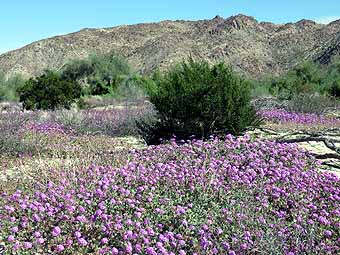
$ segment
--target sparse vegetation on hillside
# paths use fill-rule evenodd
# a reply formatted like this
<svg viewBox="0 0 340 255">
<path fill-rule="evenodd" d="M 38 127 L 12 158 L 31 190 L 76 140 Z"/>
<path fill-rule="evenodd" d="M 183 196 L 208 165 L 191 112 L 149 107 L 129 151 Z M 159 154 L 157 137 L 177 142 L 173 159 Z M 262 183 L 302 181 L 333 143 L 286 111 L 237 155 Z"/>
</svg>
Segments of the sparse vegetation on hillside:
<svg viewBox="0 0 340 255">
<path fill-rule="evenodd" d="M 280 75 L 294 64 L 302 61 L 319 59 L 324 63 L 328 62 L 329 58 L 337 52 L 339 43 L 340 22 L 327 25 L 321 25 L 311 21 L 303 21 L 285 24 L 274 24 L 267 22 L 258 22 L 252 17 L 241 14 L 226 18 L 219 17 L 208 20 L 188 21 L 179 20 L 140 24 L 100 29 L 85 29 L 75 33 L 51 38 L 33 43 L 28 47 L 0 55 L 0 64 L 6 73 L 19 72 L 29 76 L 38 75 L 46 68 L 59 68 L 65 64 L 69 58 L 85 58 L 90 52 L 107 52 L 112 50 L 127 57 L 128 62 L 133 64 L 137 71 L 145 74 L 149 74 L 159 67 L 164 71 L 190 54 L 196 59 L 202 57 L 210 63 L 224 62 L 233 66 L 252 78 L 258 78 L 267 75 Z"/>
</svg>

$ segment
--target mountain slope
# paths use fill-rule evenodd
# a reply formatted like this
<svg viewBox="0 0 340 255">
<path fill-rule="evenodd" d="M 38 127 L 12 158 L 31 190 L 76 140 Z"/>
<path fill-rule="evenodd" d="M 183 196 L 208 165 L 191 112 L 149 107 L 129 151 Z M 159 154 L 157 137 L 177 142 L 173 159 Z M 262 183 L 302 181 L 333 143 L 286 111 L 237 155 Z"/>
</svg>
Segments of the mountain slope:
<svg viewBox="0 0 340 255">
<path fill-rule="evenodd" d="M 251 77 L 259 77 L 269 74 L 278 74 L 305 60 L 312 60 L 327 64 L 331 57 L 340 52 L 340 21 L 333 22 L 328 25 L 323 25 L 307 20 L 302 20 L 296 23 L 289 23 L 280 25 L 267 22 L 258 22 L 253 18 L 242 14 L 225 19 L 218 16 L 211 20 L 191 21 L 164 21 L 157 23 L 140 24 L 99 29 L 84 29 L 75 33 L 55 37 L 35 42 L 20 49 L 0 55 L 0 67 L 6 74 L 21 73 L 27 77 L 39 74 L 45 69 L 59 69 L 70 59 L 86 57 L 90 52 L 107 52 L 114 50 L 128 59 L 135 69 L 143 73 L 148 73 L 157 68 L 166 69 L 184 58 L 191 56 L 195 58 L 203 58 L 212 63 L 222 61 L 232 64 L 235 69 Z"/>
</svg>

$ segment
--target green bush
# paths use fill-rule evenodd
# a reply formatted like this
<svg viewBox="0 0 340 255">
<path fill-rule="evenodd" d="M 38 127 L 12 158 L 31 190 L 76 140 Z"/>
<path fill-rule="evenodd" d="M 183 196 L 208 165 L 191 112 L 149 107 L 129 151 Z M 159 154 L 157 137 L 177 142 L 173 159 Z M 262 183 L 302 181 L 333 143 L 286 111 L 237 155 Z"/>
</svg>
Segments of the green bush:
<svg viewBox="0 0 340 255">
<path fill-rule="evenodd" d="M 335 81 L 333 81 L 331 85 L 327 88 L 327 92 L 329 95 L 338 99 L 340 99 L 340 78 L 339 76 L 339 80 Z"/>
<path fill-rule="evenodd" d="M 186 140 L 191 138 L 206 139 L 213 135 L 230 134 L 238 134 L 245 130 L 247 126 L 259 124 L 259 119 L 254 109 L 250 104 L 250 90 L 249 83 L 234 74 L 230 67 L 226 67 L 223 63 L 215 65 L 211 67 L 207 62 L 194 62 L 191 58 L 188 62 L 184 62 L 164 75 L 156 73 L 153 78 L 154 82 L 152 87 L 149 84 L 148 91 L 150 100 L 158 112 L 158 117 L 156 121 L 142 121 L 137 124 L 141 134 L 148 144 L 157 144 L 162 139 L 169 140 L 175 135 L 177 139 Z"/>
<path fill-rule="evenodd" d="M 83 84 L 85 89 L 85 94 L 90 95 L 101 95 L 112 94 L 117 87 L 128 78 L 132 71 L 131 70 L 127 62 L 122 58 L 112 52 L 108 54 L 94 54 L 90 55 L 87 59 L 81 60 L 74 60 L 66 64 L 61 71 L 61 77 L 64 79 L 68 79 L 77 81 Z"/>
<path fill-rule="evenodd" d="M 340 57 L 337 57 L 333 58 L 330 64 L 326 66 L 325 76 L 324 81 L 325 85 L 323 87 L 326 93 L 331 96 L 335 97 L 339 99 L 340 97 Z"/>
<path fill-rule="evenodd" d="M 17 92 L 18 88 L 22 87 L 24 85 L 25 81 L 20 75 L 13 75 L 8 78 L 6 78 L 4 73 L 0 71 L 0 101 L 10 101 L 15 102 L 13 101 L 18 101 L 19 98 Z"/>
<path fill-rule="evenodd" d="M 332 108 L 338 105 L 338 101 L 331 97 L 323 95 L 313 94 L 315 95 L 305 94 L 300 94 L 302 95 L 293 96 L 291 100 L 288 101 L 288 110 L 292 112 L 307 113 L 323 114 L 324 113 L 331 108 Z"/>
<path fill-rule="evenodd" d="M 264 80 L 250 80 L 251 93 L 251 97 L 254 98 L 266 97 L 271 96 L 270 84 L 268 81 Z"/>
<path fill-rule="evenodd" d="M 317 92 L 321 92 L 322 89 L 323 73 L 318 65 L 314 63 L 310 62 L 306 62 L 292 68 L 289 72 L 277 78 L 273 78 L 271 81 L 270 90 L 273 95 L 277 96 L 282 99 L 290 99 L 295 96 L 301 94 L 313 94 Z"/>
<path fill-rule="evenodd" d="M 323 65 L 313 62 L 305 62 L 294 67 L 286 73 L 281 75 L 278 77 L 267 78 L 263 80 L 263 84 L 258 84 L 258 81 L 252 82 L 253 95 L 257 95 L 266 92 L 265 88 L 269 87 L 269 92 L 280 99 L 289 100 L 296 96 L 301 94 L 304 95 L 308 94 L 312 95 L 316 93 L 336 97 L 340 97 L 340 57 L 334 57 L 328 65 Z"/>
<path fill-rule="evenodd" d="M 20 102 L 22 102 L 24 108 L 28 110 L 45 109 L 67 108 L 69 108 L 72 103 L 81 96 L 81 87 L 78 82 L 69 79 L 65 79 L 61 78 L 58 74 L 51 71 L 47 71 L 39 77 L 30 79 L 26 82 L 24 86 L 19 89 L 18 92 L 20 96 Z"/>
<path fill-rule="evenodd" d="M 144 101 L 145 100 L 147 96 L 147 92 L 146 91 L 152 82 L 149 78 L 140 76 L 138 75 L 132 75 L 129 77 L 117 87 L 114 93 L 113 97 L 119 102 L 127 102 L 136 103 L 142 100 Z"/>
</svg>

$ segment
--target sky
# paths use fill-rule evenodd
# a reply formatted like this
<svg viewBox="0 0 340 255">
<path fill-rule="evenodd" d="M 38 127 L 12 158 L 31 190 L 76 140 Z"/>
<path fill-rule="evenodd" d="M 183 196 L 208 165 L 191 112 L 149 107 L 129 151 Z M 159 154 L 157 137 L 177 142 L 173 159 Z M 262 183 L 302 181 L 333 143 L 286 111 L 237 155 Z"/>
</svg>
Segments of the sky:
<svg viewBox="0 0 340 255">
<path fill-rule="evenodd" d="M 189 20 L 210 19 L 218 15 L 226 18 L 240 13 L 254 17 L 260 21 L 267 21 L 279 23 L 295 22 L 303 18 L 314 20 L 320 23 L 327 23 L 340 18 L 340 0 L 147 0 L 22 0 L 0 0 L 0 53 L 18 48 L 35 41 L 53 36 L 74 32 L 84 28 L 94 28 L 109 27 L 126 24 L 132 24 L 165 20 Z"/>
</svg>

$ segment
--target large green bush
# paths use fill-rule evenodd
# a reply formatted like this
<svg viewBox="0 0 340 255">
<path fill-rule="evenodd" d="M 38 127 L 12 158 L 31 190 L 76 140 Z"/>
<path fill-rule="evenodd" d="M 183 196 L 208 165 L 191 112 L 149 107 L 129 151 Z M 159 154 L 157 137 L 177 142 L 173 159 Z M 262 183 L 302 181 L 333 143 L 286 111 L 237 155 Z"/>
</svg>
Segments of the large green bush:
<svg viewBox="0 0 340 255">
<path fill-rule="evenodd" d="M 44 109 L 69 108 L 72 103 L 81 96 L 81 87 L 78 82 L 70 79 L 65 79 L 61 78 L 58 74 L 51 71 L 47 71 L 39 77 L 30 79 L 26 82 L 24 86 L 19 89 L 18 92 L 20 96 L 20 102 L 23 102 L 23 107 L 28 110 Z"/>
<path fill-rule="evenodd" d="M 258 124 L 259 120 L 254 109 L 250 104 L 250 90 L 248 82 L 234 74 L 230 67 L 225 66 L 223 63 L 211 66 L 205 61 L 196 62 L 191 59 L 163 75 L 156 73 L 153 78 L 154 82 L 154 86 L 149 86 L 148 90 L 151 102 L 155 107 L 159 114 L 157 120 L 152 122 L 148 121 L 139 122 L 138 126 L 142 135 L 148 144 L 155 144 L 159 143 L 160 139 L 171 139 L 174 135 L 178 139 L 200 138 L 205 139 L 213 135 L 228 134 L 226 133 L 238 134 L 245 130 L 247 126 Z"/>
</svg>

